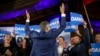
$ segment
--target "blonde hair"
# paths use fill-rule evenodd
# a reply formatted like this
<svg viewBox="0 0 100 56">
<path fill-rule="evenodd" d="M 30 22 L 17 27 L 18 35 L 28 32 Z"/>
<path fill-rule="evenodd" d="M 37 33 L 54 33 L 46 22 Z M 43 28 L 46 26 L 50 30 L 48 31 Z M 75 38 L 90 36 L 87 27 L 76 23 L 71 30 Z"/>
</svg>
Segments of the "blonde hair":
<svg viewBox="0 0 100 56">
<path fill-rule="evenodd" d="M 45 30 L 47 25 L 50 23 L 47 21 L 42 21 L 40 24 L 40 26 L 41 30 Z"/>
</svg>

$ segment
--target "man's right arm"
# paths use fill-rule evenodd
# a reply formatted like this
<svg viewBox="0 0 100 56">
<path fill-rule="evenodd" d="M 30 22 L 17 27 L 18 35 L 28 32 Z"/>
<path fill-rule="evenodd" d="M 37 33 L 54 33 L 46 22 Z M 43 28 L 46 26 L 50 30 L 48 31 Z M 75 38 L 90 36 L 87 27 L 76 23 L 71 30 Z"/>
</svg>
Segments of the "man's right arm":
<svg viewBox="0 0 100 56">
<path fill-rule="evenodd" d="M 90 39 L 91 43 L 96 43 L 95 40 L 94 32 L 92 28 L 91 29 L 90 36 L 91 38 Z"/>
<path fill-rule="evenodd" d="M 31 34 L 30 33 L 29 24 L 28 20 L 26 20 L 25 29 L 26 36 L 27 35 Z"/>
<path fill-rule="evenodd" d="M 26 19 L 25 29 L 26 35 L 30 35 L 30 28 L 29 28 L 30 16 L 27 10 L 26 9 L 26 13 L 27 21 Z"/>
</svg>

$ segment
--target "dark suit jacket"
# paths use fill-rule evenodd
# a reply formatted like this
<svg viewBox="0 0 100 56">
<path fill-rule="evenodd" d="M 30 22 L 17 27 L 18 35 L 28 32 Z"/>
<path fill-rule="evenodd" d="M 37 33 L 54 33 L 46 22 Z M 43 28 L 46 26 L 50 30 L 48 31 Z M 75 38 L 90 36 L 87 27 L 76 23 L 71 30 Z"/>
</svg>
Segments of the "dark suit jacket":
<svg viewBox="0 0 100 56">
<path fill-rule="evenodd" d="M 84 35 L 83 42 L 80 43 L 76 45 L 72 48 L 71 49 L 70 51 L 69 48 L 68 46 L 67 52 L 68 56 L 89 56 L 88 51 L 88 50 L 90 47 L 90 41 L 89 37 L 90 39 L 89 33 L 87 28 L 85 28 L 84 33 Z"/>
<path fill-rule="evenodd" d="M 95 38 L 95 37 L 94 33 L 90 33 L 90 37 L 91 43 L 96 43 Z"/>
<path fill-rule="evenodd" d="M 33 45 L 32 49 L 31 54 L 30 56 L 58 56 L 58 52 L 57 54 L 58 51 L 57 50 L 56 37 L 65 29 L 66 25 L 66 19 L 65 21 L 66 17 L 62 17 L 60 25 L 61 26 L 57 29 L 52 29 L 48 32 L 42 31 L 42 29 L 40 33 L 39 33 L 35 31 L 30 31 L 29 28 L 29 24 L 30 23 L 26 22 L 26 28 L 25 26 L 26 34 L 29 34 L 33 41 Z"/>
<path fill-rule="evenodd" d="M 61 56 L 67 56 L 67 48 L 63 48 L 63 51 Z"/>
</svg>

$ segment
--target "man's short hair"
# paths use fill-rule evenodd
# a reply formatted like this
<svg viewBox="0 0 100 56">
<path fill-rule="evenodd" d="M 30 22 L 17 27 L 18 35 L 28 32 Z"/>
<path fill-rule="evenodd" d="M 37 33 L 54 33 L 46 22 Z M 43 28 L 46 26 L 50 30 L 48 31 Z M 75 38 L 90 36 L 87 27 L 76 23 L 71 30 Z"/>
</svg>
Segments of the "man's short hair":
<svg viewBox="0 0 100 56">
<path fill-rule="evenodd" d="M 75 32 L 72 32 L 71 34 L 71 38 L 77 36 L 81 39 L 83 38 Z"/>
<path fill-rule="evenodd" d="M 95 33 L 95 35 L 100 35 L 99 31 L 98 33 Z"/>
<path fill-rule="evenodd" d="M 47 21 L 42 21 L 40 24 L 40 26 L 41 30 L 45 30 L 47 25 L 50 23 Z"/>
</svg>

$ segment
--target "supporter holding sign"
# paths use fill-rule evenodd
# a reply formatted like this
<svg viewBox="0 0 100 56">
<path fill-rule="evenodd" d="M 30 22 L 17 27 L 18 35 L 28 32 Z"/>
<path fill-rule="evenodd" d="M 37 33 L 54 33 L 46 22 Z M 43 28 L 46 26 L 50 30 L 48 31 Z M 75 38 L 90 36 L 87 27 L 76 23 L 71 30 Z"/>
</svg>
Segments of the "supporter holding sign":
<svg viewBox="0 0 100 56">
<path fill-rule="evenodd" d="M 90 55 L 93 56 L 100 56 L 100 33 L 96 33 L 96 34 L 94 37 L 94 32 L 92 28 L 91 29 L 91 39 L 90 37 L 91 41 L 92 45 L 91 43 L 91 49 L 89 51 Z"/>
<path fill-rule="evenodd" d="M 92 45 L 91 43 L 92 51 L 92 56 L 100 56 L 100 43 L 93 43 Z"/>
</svg>

